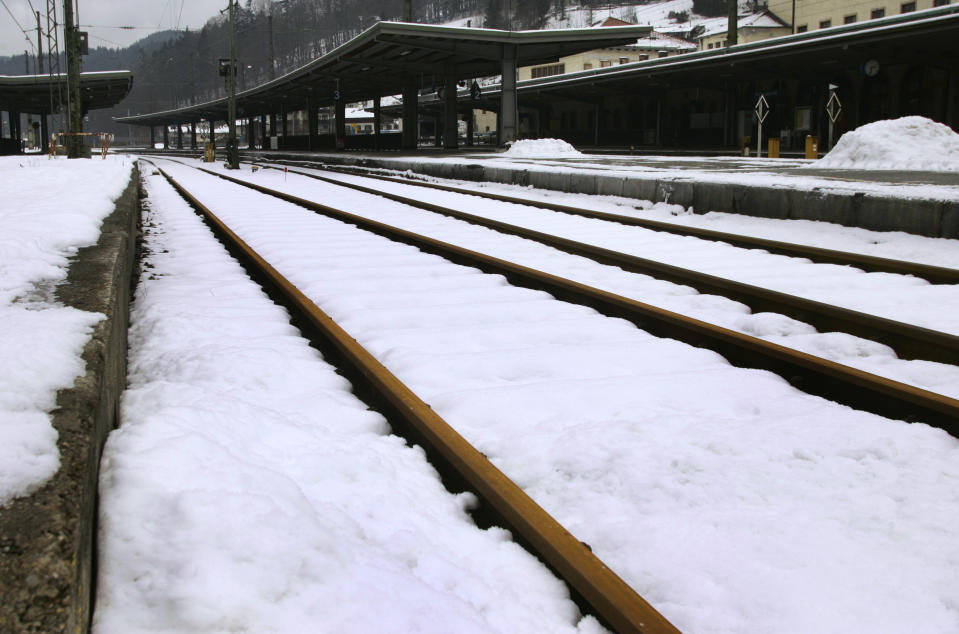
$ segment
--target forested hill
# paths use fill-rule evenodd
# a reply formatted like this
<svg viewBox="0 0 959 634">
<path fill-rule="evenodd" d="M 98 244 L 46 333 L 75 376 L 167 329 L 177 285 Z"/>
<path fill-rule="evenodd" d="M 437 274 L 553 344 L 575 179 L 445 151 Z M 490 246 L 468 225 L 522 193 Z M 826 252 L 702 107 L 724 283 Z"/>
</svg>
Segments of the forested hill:
<svg viewBox="0 0 959 634">
<path fill-rule="evenodd" d="M 229 56 L 229 28 L 225 15 L 216 15 L 199 30 L 158 32 L 126 48 L 94 48 L 83 59 L 83 69 L 89 71 L 127 69 L 134 72 L 134 85 L 130 95 L 114 110 L 90 112 L 90 126 L 107 131 L 121 131 L 109 120 L 114 116 L 150 112 L 209 100 L 225 95 L 224 82 L 217 72 L 218 59 Z M 400 20 L 403 7 L 403 0 L 242 0 L 236 18 L 238 81 L 241 89 L 267 81 L 270 74 L 269 48 L 271 23 L 276 76 L 298 67 L 346 42 L 379 20 Z M 413 0 L 414 22 L 435 24 L 450 23 L 497 28 L 530 29 L 543 27 L 550 20 L 578 8 L 601 10 L 640 4 L 636 1 L 557 0 Z M 25 55 L 0 58 L 0 74 L 23 74 L 26 68 Z M 34 72 L 35 60 L 31 59 L 30 70 Z"/>
</svg>

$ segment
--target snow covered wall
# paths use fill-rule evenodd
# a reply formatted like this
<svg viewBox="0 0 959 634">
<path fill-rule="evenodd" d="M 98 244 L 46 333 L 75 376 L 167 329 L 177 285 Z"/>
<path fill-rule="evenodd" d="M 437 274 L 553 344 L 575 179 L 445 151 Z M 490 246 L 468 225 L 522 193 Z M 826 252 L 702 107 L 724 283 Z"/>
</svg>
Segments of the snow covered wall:
<svg viewBox="0 0 959 634">
<path fill-rule="evenodd" d="M 0 351 L 5 370 L 0 376 L 0 467 L 3 471 L 3 499 L 0 508 L 0 593 L 4 605 L 0 612 L 0 632 L 86 632 L 91 605 L 93 535 L 97 466 L 103 441 L 115 421 L 118 398 L 125 381 L 127 307 L 135 250 L 138 192 L 130 158 L 112 156 L 106 160 L 72 160 L 22 156 L 0 159 L 0 325 L 3 329 Z"/>
</svg>

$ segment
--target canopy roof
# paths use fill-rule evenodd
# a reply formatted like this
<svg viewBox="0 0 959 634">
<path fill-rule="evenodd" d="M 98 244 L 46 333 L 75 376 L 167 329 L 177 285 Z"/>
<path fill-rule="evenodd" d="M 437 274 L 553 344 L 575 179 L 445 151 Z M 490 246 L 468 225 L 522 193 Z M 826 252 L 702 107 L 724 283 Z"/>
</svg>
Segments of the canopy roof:
<svg viewBox="0 0 959 634">
<path fill-rule="evenodd" d="M 0 110 L 4 110 L 34 114 L 51 114 L 51 102 L 54 112 L 61 108 L 61 98 L 66 103 L 66 74 L 60 74 L 53 77 L 46 75 L 0 76 Z M 132 86 L 133 74 L 129 70 L 101 72 L 83 72 L 80 77 L 80 90 L 84 111 L 114 106 L 126 97 Z M 58 90 L 58 83 L 62 89 Z"/>
<path fill-rule="evenodd" d="M 276 111 L 280 104 L 288 111 L 306 108 L 309 102 L 318 107 L 332 105 L 335 91 L 348 103 L 401 93 L 406 82 L 413 78 L 418 82 L 440 83 L 445 75 L 451 74 L 460 80 L 501 74 L 504 56 L 514 51 L 517 67 L 552 62 L 564 56 L 599 48 L 628 44 L 648 35 L 651 30 L 649 26 L 612 27 L 535 31 L 511 31 L 387 22 L 380 22 L 345 44 L 287 75 L 237 94 L 237 114 L 241 117 Z M 183 108 L 116 119 L 125 123 L 155 125 L 227 119 L 228 99 L 222 99 Z"/>
</svg>

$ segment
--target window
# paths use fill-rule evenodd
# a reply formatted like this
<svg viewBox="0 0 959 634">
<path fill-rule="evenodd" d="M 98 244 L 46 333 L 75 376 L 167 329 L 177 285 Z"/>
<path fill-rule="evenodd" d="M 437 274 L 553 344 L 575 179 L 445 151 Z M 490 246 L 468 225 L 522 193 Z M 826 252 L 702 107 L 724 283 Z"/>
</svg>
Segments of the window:
<svg viewBox="0 0 959 634">
<path fill-rule="evenodd" d="M 856 14 L 852 14 L 850 15 L 846 15 L 844 18 L 844 24 L 851 24 L 856 22 L 857 20 L 857 16 Z"/>
<path fill-rule="evenodd" d="M 819 28 L 821 29 L 830 28 L 831 26 L 831 20 L 824 20 L 819 22 Z"/>
<path fill-rule="evenodd" d="M 628 61 L 630 61 L 628 57 L 620 57 L 619 60 L 619 64 L 625 64 L 630 62 Z"/>
<path fill-rule="evenodd" d="M 875 9 L 871 11 L 870 18 L 873 19 L 883 18 L 885 15 L 885 9 L 880 7 L 879 9 Z"/>
<path fill-rule="evenodd" d="M 613 61 L 609 60 L 600 60 L 600 67 L 611 67 Z"/>
<path fill-rule="evenodd" d="M 648 54 L 640 54 L 639 57 L 639 61 L 644 61 L 649 59 Z"/>
<path fill-rule="evenodd" d="M 668 53 L 665 51 L 661 51 L 658 53 L 658 57 L 660 58 L 664 58 L 668 56 Z"/>
<path fill-rule="evenodd" d="M 914 1 L 912 2 L 901 3 L 901 13 L 915 12 L 916 8 L 916 4 Z"/>
<path fill-rule="evenodd" d="M 808 25 L 801 25 L 796 27 L 796 33 L 802 33 L 807 32 L 808 28 Z"/>
<path fill-rule="evenodd" d="M 583 66 L 583 70 L 589 70 L 593 68 L 593 64 L 591 63 L 584 63 Z"/>
<path fill-rule="evenodd" d="M 933 6 L 936 7 L 946 6 L 950 4 L 950 0 L 934 0 L 933 2 Z"/>
<path fill-rule="evenodd" d="M 708 45 L 708 49 L 713 49 L 714 47 L 713 43 L 709 43 Z"/>
<path fill-rule="evenodd" d="M 557 75 L 565 73 L 565 64 L 559 63 L 561 64 L 555 64 L 531 68 L 531 78 L 539 78 Z"/>
</svg>

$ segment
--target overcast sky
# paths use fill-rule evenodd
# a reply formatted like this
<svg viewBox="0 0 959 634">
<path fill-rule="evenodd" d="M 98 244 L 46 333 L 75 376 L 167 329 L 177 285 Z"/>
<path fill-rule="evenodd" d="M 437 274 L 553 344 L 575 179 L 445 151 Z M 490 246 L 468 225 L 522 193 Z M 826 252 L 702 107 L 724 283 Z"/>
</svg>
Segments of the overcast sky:
<svg viewBox="0 0 959 634">
<path fill-rule="evenodd" d="M 75 0 L 79 6 L 78 12 L 81 29 L 89 32 L 91 49 L 98 46 L 111 47 L 125 47 L 157 30 L 180 28 L 198 29 L 209 19 L 227 6 L 227 0 Z M 0 55 L 22 55 L 25 49 L 34 54 L 36 41 L 36 19 L 32 7 L 40 11 L 45 32 L 46 0 L 4 0 L 0 7 Z M 58 17 L 62 19 L 62 0 L 56 0 Z M 32 44 L 27 42 L 20 27 L 28 30 Z M 117 28 L 126 26 L 140 27 L 132 30 Z M 63 36 L 60 32 L 60 46 L 63 51 Z"/>
</svg>

